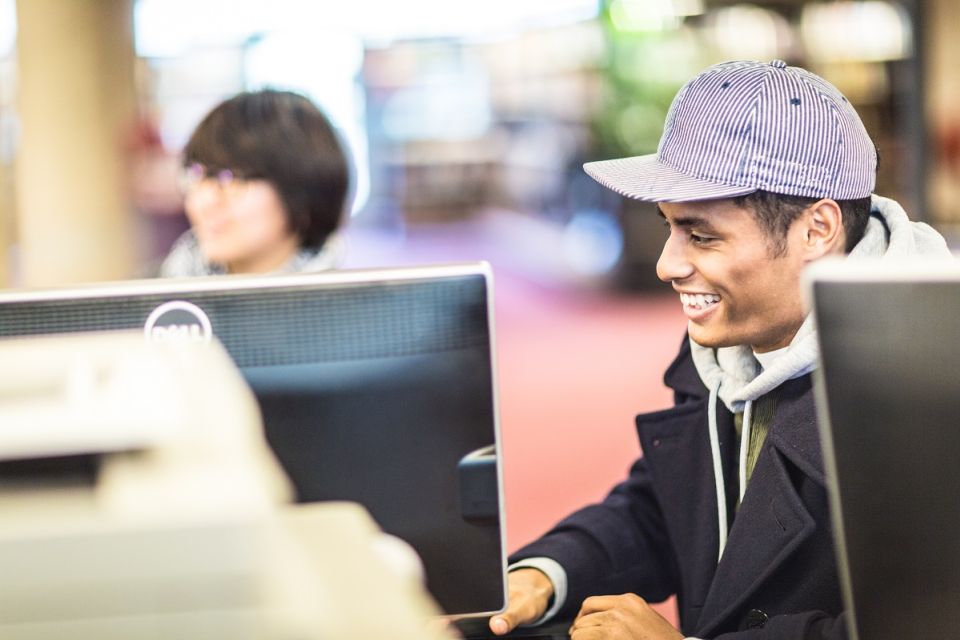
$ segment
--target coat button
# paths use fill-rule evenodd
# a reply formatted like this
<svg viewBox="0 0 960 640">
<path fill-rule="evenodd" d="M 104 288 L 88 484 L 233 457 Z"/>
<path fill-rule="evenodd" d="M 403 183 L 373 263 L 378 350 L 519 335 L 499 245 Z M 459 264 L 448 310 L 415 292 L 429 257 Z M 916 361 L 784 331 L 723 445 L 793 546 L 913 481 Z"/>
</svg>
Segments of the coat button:
<svg viewBox="0 0 960 640">
<path fill-rule="evenodd" d="M 763 611 L 756 609 L 750 609 L 744 617 L 741 626 L 741 630 L 759 629 L 764 627 L 768 619 L 768 615 Z"/>
</svg>

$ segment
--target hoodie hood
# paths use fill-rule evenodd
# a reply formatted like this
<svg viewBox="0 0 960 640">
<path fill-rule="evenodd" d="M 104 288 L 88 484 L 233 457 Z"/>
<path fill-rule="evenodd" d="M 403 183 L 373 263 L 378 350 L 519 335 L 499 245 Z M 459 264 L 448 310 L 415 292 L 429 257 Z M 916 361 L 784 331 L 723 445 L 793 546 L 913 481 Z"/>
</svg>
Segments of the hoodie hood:
<svg viewBox="0 0 960 640">
<path fill-rule="evenodd" d="M 695 366 L 706 387 L 717 392 L 721 401 L 733 412 L 742 412 L 746 404 L 768 393 L 786 381 L 810 373 L 818 366 L 819 358 L 816 334 L 812 315 L 808 314 L 789 346 L 768 368 L 762 369 L 748 346 L 727 347 L 716 349 L 704 347 L 691 339 L 690 344 Z M 873 195 L 871 215 L 864 236 L 847 256 L 848 260 L 871 259 L 900 259 L 908 257 L 939 260 L 952 259 L 952 255 L 943 237 L 927 224 L 910 221 L 902 207 L 895 200 Z"/>
</svg>

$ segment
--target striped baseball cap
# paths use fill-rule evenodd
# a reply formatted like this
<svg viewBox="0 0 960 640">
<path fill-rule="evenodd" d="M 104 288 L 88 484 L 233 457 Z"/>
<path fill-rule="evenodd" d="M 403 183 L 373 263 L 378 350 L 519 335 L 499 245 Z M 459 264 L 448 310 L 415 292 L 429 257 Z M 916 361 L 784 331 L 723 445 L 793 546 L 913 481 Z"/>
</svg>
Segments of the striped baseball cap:
<svg viewBox="0 0 960 640">
<path fill-rule="evenodd" d="M 586 172 L 601 184 L 625 196 L 646 201 L 682 202 L 739 196 L 761 190 L 788 195 L 830 198 L 840 200 L 868 197 L 874 189 L 877 163 L 876 149 L 855 109 L 833 85 L 808 71 L 777 60 L 767 63 L 747 61 L 726 62 L 710 67 L 682 87 L 672 102 L 656 154 L 588 163 L 583 166 Z"/>
</svg>

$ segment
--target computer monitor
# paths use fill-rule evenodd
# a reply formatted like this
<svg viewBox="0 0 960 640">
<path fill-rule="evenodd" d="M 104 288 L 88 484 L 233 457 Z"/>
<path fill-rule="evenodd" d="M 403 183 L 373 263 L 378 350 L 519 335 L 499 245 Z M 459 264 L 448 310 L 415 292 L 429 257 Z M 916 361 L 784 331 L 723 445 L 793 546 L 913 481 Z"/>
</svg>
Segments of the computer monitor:
<svg viewBox="0 0 960 640">
<path fill-rule="evenodd" d="M 846 261 L 820 264 L 808 272 L 822 358 L 815 387 L 844 596 L 851 640 L 954 637 L 960 627 L 960 423 L 960 321 L 960 264 L 934 265 Z"/>
<path fill-rule="evenodd" d="M 175 280 L 135 281 L 65 289 L 7 292 L 0 294 L 0 337 L 139 328 L 148 340 L 220 340 L 257 397 L 268 442 L 293 483 L 300 502 L 347 500 L 362 503 L 383 529 L 411 543 L 424 562 L 429 590 L 447 614 L 477 614 L 501 610 L 505 601 L 505 567 L 499 439 L 496 403 L 489 266 L 469 264 L 254 277 L 228 276 Z"/>
</svg>

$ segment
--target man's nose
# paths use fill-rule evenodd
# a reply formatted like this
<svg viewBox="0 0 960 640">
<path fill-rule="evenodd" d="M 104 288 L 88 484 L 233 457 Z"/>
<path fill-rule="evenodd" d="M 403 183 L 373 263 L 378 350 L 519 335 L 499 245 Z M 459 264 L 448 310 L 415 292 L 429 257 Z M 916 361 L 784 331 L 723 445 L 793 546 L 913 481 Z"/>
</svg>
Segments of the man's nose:
<svg viewBox="0 0 960 640">
<path fill-rule="evenodd" d="M 665 282 L 670 282 L 687 278 L 693 273 L 693 267 L 686 258 L 683 243 L 677 237 L 677 232 L 672 231 L 666 240 L 656 267 L 658 278 Z"/>
</svg>

